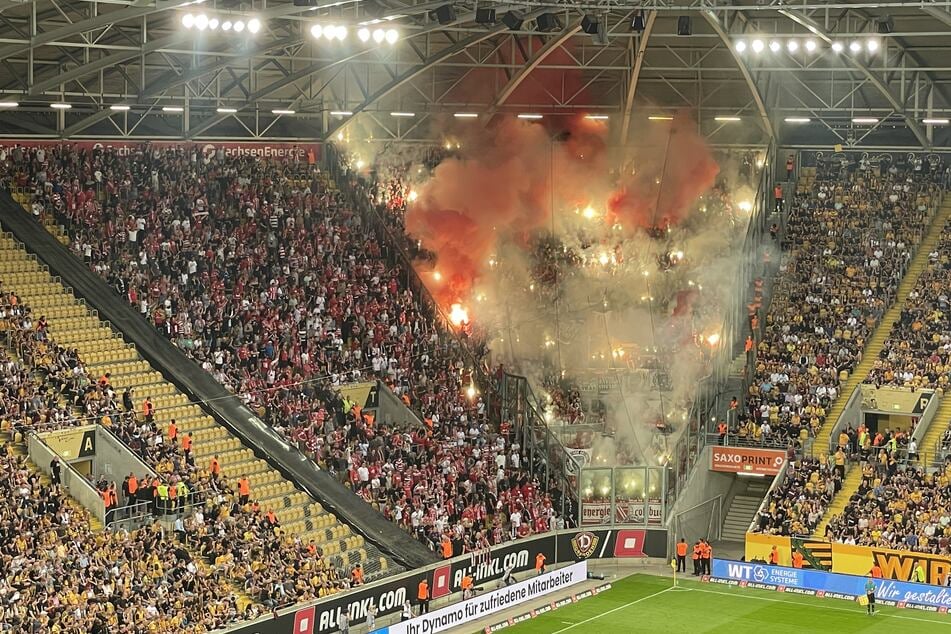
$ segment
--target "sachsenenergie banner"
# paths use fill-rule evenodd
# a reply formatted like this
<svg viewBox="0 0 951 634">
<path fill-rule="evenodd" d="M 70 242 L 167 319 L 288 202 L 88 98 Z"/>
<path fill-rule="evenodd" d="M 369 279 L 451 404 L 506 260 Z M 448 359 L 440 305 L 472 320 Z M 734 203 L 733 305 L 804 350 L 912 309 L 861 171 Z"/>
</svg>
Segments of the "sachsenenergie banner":
<svg viewBox="0 0 951 634">
<path fill-rule="evenodd" d="M 582 561 L 563 568 L 527 579 L 512 585 L 431 612 L 413 619 L 376 630 L 375 634 L 435 634 L 545 595 L 554 592 L 559 591 L 583 581 L 587 578 L 587 561 Z"/>
<path fill-rule="evenodd" d="M 754 588 L 779 590 L 783 592 L 852 600 L 864 594 L 867 577 L 735 561 L 714 559 L 709 581 Z M 914 607 L 928 611 L 946 613 L 951 605 L 951 588 L 920 583 L 915 583 L 885 579 L 874 579 L 876 599 L 886 605 L 895 605 L 899 607 Z"/>
</svg>

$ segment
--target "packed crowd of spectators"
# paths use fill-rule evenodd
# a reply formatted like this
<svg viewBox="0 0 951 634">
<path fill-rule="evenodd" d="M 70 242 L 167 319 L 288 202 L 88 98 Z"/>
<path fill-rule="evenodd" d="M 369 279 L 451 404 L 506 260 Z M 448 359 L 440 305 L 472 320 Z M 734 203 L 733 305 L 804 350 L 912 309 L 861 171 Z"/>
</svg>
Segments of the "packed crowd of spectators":
<svg viewBox="0 0 951 634">
<path fill-rule="evenodd" d="M 138 502 L 148 502 L 153 513 L 166 514 L 188 506 L 197 511 L 182 523 L 180 538 L 190 547 L 200 547 L 200 552 L 248 594 L 253 602 L 246 614 L 253 615 L 265 607 L 271 608 L 330 594 L 350 586 L 350 577 L 312 541 L 305 543 L 297 536 L 285 535 L 280 527 L 280 517 L 271 509 L 260 508 L 251 495 L 243 504 L 236 474 L 226 475 L 211 464 L 196 464 L 191 452 L 185 450 L 185 435 L 172 437 L 158 428 L 153 416 L 139 412 L 129 393 L 118 394 L 112 387 L 107 373 L 97 379 L 88 373 L 77 351 L 58 347 L 42 316 L 34 321 L 31 308 L 0 288 L 5 300 L 0 308 L 0 329 L 9 348 L 16 352 L 16 359 L 0 348 L 0 414 L 15 438 L 21 439 L 31 431 L 41 432 L 96 422 L 111 430 L 160 476 L 130 474 L 138 486 L 131 496 L 128 476 L 121 485 L 113 481 L 94 482 L 95 487 L 111 493 L 102 497 L 122 502 L 106 520 L 124 518 L 122 507 Z M 288 581 L 288 570 L 301 573 Z"/>
<path fill-rule="evenodd" d="M 860 360 L 866 340 L 892 301 L 915 248 L 921 239 L 939 188 L 929 172 L 919 172 L 910 165 L 902 169 L 849 172 L 847 180 L 817 181 L 811 191 L 798 195 L 787 224 L 784 241 L 788 254 L 773 293 L 755 356 L 755 371 L 745 403 L 732 431 L 761 444 L 784 446 L 788 441 L 808 438 L 823 425 L 829 405 L 840 396 L 840 384 Z"/>
<path fill-rule="evenodd" d="M 865 463 L 861 486 L 851 498 L 843 513 L 832 520 L 827 528 L 827 537 L 839 542 L 944 555 L 951 554 L 951 497 L 948 492 L 951 481 L 951 464 L 932 474 L 927 469 L 916 467 L 900 468 L 893 459 L 881 455 L 873 462 Z"/>
<path fill-rule="evenodd" d="M 37 473 L 28 468 L 24 458 L 17 458 L 7 442 L 0 457 L 0 493 L 6 502 L 0 507 L 0 620 L 4 632 L 33 632 L 78 631 L 96 634 L 146 632 L 206 632 L 222 627 L 239 617 L 235 594 L 224 578 L 196 563 L 185 548 L 169 539 L 159 527 L 147 527 L 136 531 L 90 532 L 88 513 L 69 500 L 59 486 L 42 484 Z"/>
<path fill-rule="evenodd" d="M 483 402 L 465 396 L 470 380 L 457 342 L 437 329 L 434 317 L 409 288 L 352 205 L 307 161 L 204 156 L 189 148 L 144 146 L 125 157 L 108 148 L 89 151 L 65 145 L 43 150 L 21 149 L 19 157 L 8 155 L 7 170 L 13 181 L 34 186 L 39 213 L 53 213 L 67 226 L 74 251 L 184 351 L 282 433 L 295 441 L 396 521 L 413 527 L 415 513 L 431 543 L 439 530 L 460 536 L 463 549 L 481 540 L 523 535 L 524 516 L 534 532 L 552 523 L 554 503 L 529 476 L 514 435 L 491 431 Z M 372 423 L 333 391 L 341 383 L 381 379 L 426 422 L 420 429 L 399 429 Z M 477 486 L 470 474 L 478 471 L 496 475 Z"/>
<path fill-rule="evenodd" d="M 770 493 L 757 513 L 753 525 L 754 532 L 787 536 L 796 535 L 811 535 L 818 525 L 828 505 L 842 486 L 842 475 L 835 467 L 833 462 L 826 460 L 824 456 L 819 458 L 806 458 L 790 461 L 783 481 Z"/>
<path fill-rule="evenodd" d="M 921 273 L 913 290 L 904 301 L 900 317 L 893 326 L 876 363 L 866 380 L 869 383 L 917 388 L 947 389 L 951 372 L 951 308 L 949 304 L 949 288 L 951 284 L 951 223 L 943 229 L 937 245 L 929 253 L 928 266 Z"/>
</svg>

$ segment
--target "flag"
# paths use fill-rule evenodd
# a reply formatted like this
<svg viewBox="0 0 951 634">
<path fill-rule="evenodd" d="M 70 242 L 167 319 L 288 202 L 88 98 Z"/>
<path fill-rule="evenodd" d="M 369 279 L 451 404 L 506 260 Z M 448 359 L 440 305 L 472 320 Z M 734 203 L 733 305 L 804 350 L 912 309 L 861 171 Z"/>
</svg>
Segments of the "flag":
<svg viewBox="0 0 951 634">
<path fill-rule="evenodd" d="M 671 559 L 670 565 L 672 569 L 676 571 L 677 567 L 676 559 Z"/>
</svg>

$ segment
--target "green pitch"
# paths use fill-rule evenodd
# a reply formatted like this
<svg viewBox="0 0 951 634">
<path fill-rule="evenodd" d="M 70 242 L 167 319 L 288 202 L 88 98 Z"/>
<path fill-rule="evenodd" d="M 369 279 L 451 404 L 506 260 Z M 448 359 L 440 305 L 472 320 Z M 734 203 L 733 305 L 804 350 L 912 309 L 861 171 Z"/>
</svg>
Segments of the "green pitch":
<svg viewBox="0 0 951 634">
<path fill-rule="evenodd" d="M 865 607 L 853 602 L 831 598 L 825 599 L 678 579 L 678 588 L 674 589 L 670 578 L 638 574 L 613 583 L 611 590 L 548 613 L 504 630 L 513 634 L 563 634 L 637 632 L 691 634 L 697 632 L 740 634 L 749 632 L 788 633 L 912 632 L 918 634 L 951 633 L 951 615 L 927 613 L 917 610 L 878 606 L 874 616 L 867 615 Z"/>
</svg>

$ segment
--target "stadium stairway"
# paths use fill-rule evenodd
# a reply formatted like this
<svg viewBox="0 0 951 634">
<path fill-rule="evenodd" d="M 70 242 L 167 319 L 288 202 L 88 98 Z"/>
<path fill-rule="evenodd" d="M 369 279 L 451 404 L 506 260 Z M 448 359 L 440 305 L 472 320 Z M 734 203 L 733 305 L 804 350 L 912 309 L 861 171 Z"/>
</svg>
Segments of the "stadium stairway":
<svg viewBox="0 0 951 634">
<path fill-rule="evenodd" d="M 0 276 L 5 290 L 15 292 L 33 311 L 35 317 L 46 316 L 53 340 L 66 347 L 77 348 L 86 367 L 95 377 L 110 372 L 112 385 L 121 393 L 127 387 L 134 388 L 135 401 L 138 408 L 150 396 L 156 408 L 156 420 L 164 431 L 174 418 L 180 434 L 192 434 L 196 464 L 207 468 L 213 455 L 218 455 L 223 475 L 233 482 L 246 473 L 251 484 L 253 497 L 264 510 L 273 508 L 287 534 L 298 536 L 305 541 L 312 539 L 342 569 L 361 563 L 371 578 L 384 574 L 390 565 L 379 551 L 341 522 L 264 460 L 258 458 L 223 426 L 218 423 L 143 360 L 133 345 L 127 343 L 80 300 L 17 242 L 9 232 L 0 233 Z"/>
<path fill-rule="evenodd" d="M 831 519 L 842 512 L 848 504 L 851 497 L 857 490 L 861 481 L 862 475 L 862 470 L 859 464 L 855 463 L 846 474 L 841 490 L 836 494 L 820 520 L 812 536 L 815 538 L 823 538 L 825 534 L 825 530 Z"/>
<path fill-rule="evenodd" d="M 815 440 L 813 454 L 821 456 L 828 451 L 832 432 L 851 394 L 866 377 L 877 359 L 894 324 L 899 319 L 905 299 L 914 288 L 920 275 L 928 263 L 928 255 L 937 244 L 947 221 L 951 216 L 951 198 L 945 200 L 932 221 L 900 285 L 895 299 L 866 345 L 862 359 L 848 379 L 838 398 L 828 413 L 826 421 Z M 843 482 L 842 489 L 835 495 L 812 536 L 820 538 L 824 536 L 826 527 L 832 518 L 843 511 L 861 482 L 861 469 L 854 464 Z M 945 400 L 934 418 L 922 444 L 921 451 L 929 451 L 945 428 L 938 421 L 948 421 L 951 405 Z"/>
<path fill-rule="evenodd" d="M 943 229 L 951 213 L 951 197 L 948 197 L 938 210 L 915 254 L 896 293 L 895 299 L 866 343 L 862 359 L 841 387 L 839 396 L 827 413 L 826 420 L 818 432 L 813 445 L 813 455 L 821 455 L 828 451 L 831 435 L 852 393 L 868 375 L 878 357 L 895 322 L 899 319 L 904 301 L 916 284 L 919 276 L 928 264 L 928 254 L 937 244 Z"/>
<path fill-rule="evenodd" d="M 769 486 L 768 481 L 760 479 L 747 482 L 745 491 L 734 496 L 724 520 L 721 535 L 721 540 L 728 541 L 743 542 L 758 509 L 762 503 Z"/>
</svg>

